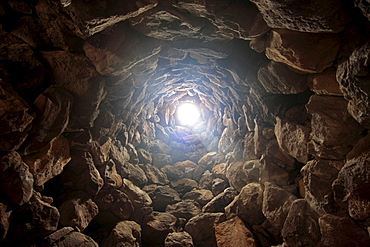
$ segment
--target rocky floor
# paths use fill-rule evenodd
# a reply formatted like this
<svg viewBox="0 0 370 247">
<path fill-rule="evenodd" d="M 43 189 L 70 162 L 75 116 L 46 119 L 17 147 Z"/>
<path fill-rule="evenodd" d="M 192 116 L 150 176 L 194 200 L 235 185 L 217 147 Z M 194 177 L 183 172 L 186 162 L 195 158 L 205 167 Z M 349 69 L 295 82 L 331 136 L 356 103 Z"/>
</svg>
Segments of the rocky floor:
<svg viewBox="0 0 370 247">
<path fill-rule="evenodd" d="M 370 134 L 370 80 L 369 60 L 370 48 L 369 0 L 347 1 L 283 1 L 271 0 L 217 1 L 213 0 L 195 1 L 141 0 L 137 1 L 91 0 L 5 0 L 0 2 L 0 246 L 101 246 L 186 247 L 285 246 L 339 246 L 364 247 L 370 245 Z M 193 127 L 181 124 L 177 116 L 181 102 L 190 102 L 200 108 L 200 119 Z"/>
</svg>

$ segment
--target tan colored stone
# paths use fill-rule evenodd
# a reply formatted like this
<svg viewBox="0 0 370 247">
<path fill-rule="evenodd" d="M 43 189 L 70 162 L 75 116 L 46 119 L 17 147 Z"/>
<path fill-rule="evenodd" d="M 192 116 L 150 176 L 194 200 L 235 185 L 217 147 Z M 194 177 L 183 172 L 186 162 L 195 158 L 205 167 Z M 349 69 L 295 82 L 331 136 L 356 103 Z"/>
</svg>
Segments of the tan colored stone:
<svg viewBox="0 0 370 247">
<path fill-rule="evenodd" d="M 250 183 L 243 187 L 239 195 L 235 197 L 233 201 L 225 208 L 225 212 L 227 216 L 235 215 L 237 216 L 250 225 L 259 224 L 265 219 L 265 217 L 262 212 L 263 194 L 263 188 L 261 184 L 255 183 Z"/>
<path fill-rule="evenodd" d="M 99 207 L 99 213 L 96 219 L 102 223 L 113 224 L 123 220 L 127 220 L 131 216 L 134 211 L 134 208 L 130 200 L 127 195 L 119 190 L 112 188 L 106 188 L 108 189 L 103 189 L 95 196 L 94 201 Z"/>
<path fill-rule="evenodd" d="M 116 145 L 113 145 L 111 138 L 107 138 L 107 140 L 103 143 L 99 143 L 96 141 L 91 141 L 91 147 L 89 150 L 94 160 L 94 164 L 98 167 L 99 167 L 103 166 L 111 157 L 117 164 L 117 161 L 121 161 L 120 157 L 125 157 L 125 161 L 127 158 L 128 153 L 126 149 L 122 148 L 122 146 L 116 147 Z"/>
<path fill-rule="evenodd" d="M 297 197 L 291 193 L 284 189 L 271 183 L 267 182 L 264 185 L 265 187 L 263 195 L 263 202 L 262 211 L 265 216 L 272 226 L 276 227 L 280 232 L 283 227 L 285 221 L 293 201 L 297 199 Z"/>
<path fill-rule="evenodd" d="M 212 169 L 212 173 L 216 176 L 215 177 L 219 178 L 226 179 L 226 163 L 216 164 Z"/>
<path fill-rule="evenodd" d="M 312 95 L 306 107 L 308 111 L 312 116 L 311 123 L 311 137 L 314 149 L 310 152 L 317 157 L 324 159 L 329 159 L 342 160 L 351 149 L 355 142 L 358 140 L 363 129 L 352 117 L 347 110 L 347 102 L 344 98 L 331 96 L 322 96 Z"/>
<path fill-rule="evenodd" d="M 186 161 L 177 162 L 173 165 L 176 167 L 180 167 L 187 168 L 185 167 L 193 168 L 197 166 L 197 164 L 189 160 L 184 160 Z"/>
<path fill-rule="evenodd" d="M 243 221 L 239 217 L 235 217 L 231 219 L 221 223 L 217 224 L 215 228 L 215 232 L 217 244 L 218 247 L 233 247 L 237 246 L 250 247 L 256 247 L 257 244 L 252 233 L 248 230 Z"/>
<path fill-rule="evenodd" d="M 263 132 L 264 126 L 260 124 L 256 123 L 258 122 L 255 120 L 254 121 L 256 122 L 255 125 L 254 132 L 251 133 L 254 133 L 253 139 L 254 143 L 254 151 L 253 153 L 251 149 L 250 152 L 251 156 L 255 155 L 255 159 L 260 158 L 262 154 L 264 154 L 267 143 L 268 145 L 269 140 L 264 137 Z M 250 158 L 248 157 L 247 157 L 248 159 Z"/>
<path fill-rule="evenodd" d="M 258 78 L 260 82 L 261 82 L 267 93 L 278 94 L 298 94 L 304 92 L 308 88 L 307 83 L 307 75 L 299 74 L 293 71 L 283 64 L 272 61 L 267 65 L 260 68 L 258 72 Z"/>
<path fill-rule="evenodd" d="M 165 211 L 165 210 L 167 206 L 178 202 L 181 201 L 181 200 L 177 191 L 167 186 L 160 186 L 154 185 L 153 188 L 148 188 L 148 186 L 144 187 L 143 189 L 147 191 L 147 192 L 151 198 L 153 203 L 152 204 L 154 210 L 161 211 Z"/>
<path fill-rule="evenodd" d="M 25 155 L 31 154 L 39 151 L 51 142 L 56 137 L 63 133 L 69 122 L 71 110 L 72 112 L 73 99 L 72 95 L 65 88 L 58 86 L 51 86 L 40 95 L 36 99 L 33 104 L 36 110 L 36 114 L 35 123 L 26 141 L 22 146 L 22 153 Z"/>
<path fill-rule="evenodd" d="M 187 220 L 188 220 L 193 217 L 200 214 L 201 213 L 201 209 L 199 204 L 195 201 L 189 200 L 183 200 L 183 201 L 173 204 L 167 206 L 166 208 L 166 212 L 170 213 L 178 218 L 184 218 Z"/>
<path fill-rule="evenodd" d="M 309 206 L 305 199 L 296 199 L 293 203 L 290 209 L 281 232 L 283 238 L 285 242 L 288 246 L 316 246 L 320 240 L 320 228 L 318 222 L 319 215 Z"/>
<path fill-rule="evenodd" d="M 17 214 L 12 214 L 11 222 L 15 224 L 15 229 L 22 229 L 22 231 L 11 232 L 13 233 L 8 232 L 8 237 L 25 238 L 31 239 L 47 235 L 57 230 L 60 217 L 60 214 L 57 208 L 44 201 L 44 199 L 39 193 L 35 192 L 28 203 L 24 204 L 24 208 L 16 213 Z"/>
<path fill-rule="evenodd" d="M 84 56 L 74 54 L 63 51 L 46 51 L 41 54 L 46 63 L 50 68 L 50 79 L 57 85 L 62 86 L 70 92 L 75 99 L 79 99 L 74 102 L 68 126 L 68 129 L 75 130 L 92 127 L 94 121 L 98 115 L 98 108 L 106 93 L 104 88 L 105 84 L 105 80 L 97 73 L 90 63 L 86 60 Z"/>
<path fill-rule="evenodd" d="M 104 182 L 104 185 L 105 187 L 110 186 L 118 189 L 119 188 L 122 186 L 122 178 L 117 172 L 115 162 L 114 164 L 113 160 L 109 160 L 106 164 L 99 169 L 100 170 L 100 174 L 102 174 Z"/>
<path fill-rule="evenodd" d="M 167 165 L 163 167 L 162 166 L 161 171 L 164 172 L 169 180 L 177 180 L 184 177 L 184 173 L 179 167 L 175 167 L 172 165 Z"/>
<path fill-rule="evenodd" d="M 58 207 L 60 214 L 60 218 L 59 225 L 63 227 L 64 226 L 69 226 L 73 227 L 77 231 L 81 232 L 88 226 L 90 222 L 98 213 L 98 207 L 86 193 L 82 191 L 74 191 L 68 193 L 63 196 L 63 201 Z"/>
<path fill-rule="evenodd" d="M 92 36 L 93 34 L 98 33 L 116 24 L 137 16 L 157 6 L 158 1 L 155 0 L 147 1 L 144 0 L 133 3 L 132 2 L 118 3 L 114 1 L 109 0 L 103 3 L 99 1 L 90 2 L 92 5 L 87 7 L 85 4 L 78 2 L 65 2 L 64 6 L 65 10 L 70 16 L 72 19 L 78 26 L 81 32 L 88 36 Z"/>
<path fill-rule="evenodd" d="M 228 181 L 220 178 L 214 178 L 212 181 L 212 186 L 211 188 L 212 192 L 215 196 L 218 195 L 224 191 L 229 185 Z"/>
<path fill-rule="evenodd" d="M 331 66 L 333 62 L 336 58 L 340 43 L 338 34 L 321 34 L 305 33 L 284 29 L 275 29 L 270 32 L 270 36 L 267 42 L 266 49 L 266 56 L 272 60 L 283 63 L 303 73 L 319 73 Z"/>
<path fill-rule="evenodd" d="M 185 226 L 185 231 L 189 233 L 193 237 L 194 246 L 203 246 L 216 247 L 217 245 L 215 232 L 215 228 L 218 222 L 219 223 L 225 220 L 225 216 L 223 213 L 203 213 L 190 219 Z"/>
<path fill-rule="evenodd" d="M 133 221 L 121 221 L 113 228 L 109 235 L 103 242 L 101 246 L 104 247 L 110 247 L 122 245 L 125 246 L 132 246 L 132 247 L 141 245 L 141 229 L 140 225 Z"/>
<path fill-rule="evenodd" d="M 52 140 L 49 145 L 44 148 L 40 151 L 36 153 L 23 157 L 24 162 L 27 164 L 33 176 L 34 180 L 34 184 L 37 186 L 42 186 L 46 182 L 56 176 L 63 172 L 64 168 L 71 159 L 70 155 L 69 144 L 68 139 L 60 135 Z"/>
<path fill-rule="evenodd" d="M 369 143 L 369 134 L 356 144 L 345 164 L 340 171 L 337 178 L 333 184 L 333 188 L 335 199 L 338 203 L 347 203 L 343 206 L 348 208 L 349 215 L 356 220 L 366 220 L 370 215 L 370 199 L 368 189 L 370 182 L 368 174 L 369 174 L 369 163 L 370 158 Z"/>
<path fill-rule="evenodd" d="M 167 154 L 157 153 L 153 153 L 152 156 L 152 165 L 156 167 L 161 168 L 165 166 L 172 165 L 172 160 L 171 156 Z"/>
<path fill-rule="evenodd" d="M 123 192 L 127 195 L 135 209 L 137 208 L 150 206 L 152 203 L 152 201 L 148 194 L 135 185 L 129 180 L 127 179 L 123 179 L 123 186 L 118 189 Z"/>
<path fill-rule="evenodd" d="M 255 139 L 255 133 L 253 132 L 247 132 L 244 138 L 244 146 L 243 159 L 247 160 L 256 159 L 257 157 L 256 152 Z"/>
<path fill-rule="evenodd" d="M 326 214 L 318 219 L 320 227 L 320 231 L 322 236 L 320 246 L 326 247 L 333 246 L 370 246 L 370 239 L 368 234 L 357 224 L 349 217 L 344 217 Z"/>
<path fill-rule="evenodd" d="M 29 170 L 28 166 L 22 161 L 21 156 L 16 152 L 14 151 L 1 157 L 0 158 L 0 182 L 1 180 L 0 187 L 3 192 L 10 200 L 16 204 L 21 205 L 29 201 L 33 193 L 33 186 L 34 180 L 32 175 Z"/>
<path fill-rule="evenodd" d="M 165 185 L 169 183 L 169 181 L 165 173 L 162 172 L 157 168 L 151 165 L 148 164 L 143 166 L 143 169 L 147 178 L 149 182 L 156 184 L 158 184 Z"/>
<path fill-rule="evenodd" d="M 343 94 L 341 90 L 340 91 L 339 83 L 336 78 L 336 69 L 333 67 L 331 67 L 326 69 L 322 72 L 318 74 L 310 74 L 308 77 L 308 84 L 311 90 L 315 92 L 316 94 L 321 95 L 343 96 Z"/>
<path fill-rule="evenodd" d="M 270 30 L 266 23 L 263 19 L 261 14 L 253 4 L 247 3 L 241 3 L 235 2 L 231 4 L 227 4 L 224 8 L 222 5 L 224 4 L 213 4 L 210 0 L 206 7 L 211 10 L 215 12 L 216 18 L 217 25 L 226 24 L 226 28 L 230 30 L 233 34 L 235 38 L 238 38 L 250 40 L 250 39 L 261 36 Z M 226 19 L 229 21 L 226 23 L 222 23 Z"/>
<path fill-rule="evenodd" d="M 258 37 L 251 40 L 249 44 L 250 48 L 259 53 L 261 53 L 265 51 L 267 38 L 268 38 L 267 35 L 263 35 L 265 36 Z"/>
<path fill-rule="evenodd" d="M 173 232 L 168 234 L 166 238 L 164 243 L 164 247 L 194 247 L 192 238 L 190 234 L 184 231 L 182 232 Z"/>
<path fill-rule="evenodd" d="M 65 168 L 65 172 L 61 173 L 61 177 L 65 187 L 75 190 L 82 190 L 92 196 L 96 195 L 104 185 L 104 181 L 96 167 L 92 156 L 90 152 L 75 150 L 71 150 L 71 156 L 72 158 Z"/>
<path fill-rule="evenodd" d="M 226 176 L 231 186 L 237 190 L 238 191 L 240 191 L 248 182 L 248 178 L 245 172 L 243 172 L 244 170 L 244 162 L 242 161 L 233 161 L 226 169 Z"/>
<path fill-rule="evenodd" d="M 152 244 L 163 245 L 165 239 L 168 233 L 174 232 L 175 228 L 174 228 L 177 220 L 176 217 L 169 213 L 154 212 L 149 215 L 145 216 L 144 222 L 142 226 L 142 234 L 143 244 Z"/>
<path fill-rule="evenodd" d="M 135 66 L 150 60 L 150 58 L 158 56 L 161 46 L 161 41 L 145 37 L 144 35 L 131 29 L 126 29 L 121 26 L 117 26 L 115 32 L 125 32 L 124 44 L 114 49 L 112 47 L 108 47 L 108 49 L 101 49 L 93 44 L 86 42 L 83 47 L 84 50 L 87 56 L 92 62 L 98 72 L 102 75 L 108 75 L 115 76 L 127 74 Z"/>
<path fill-rule="evenodd" d="M 335 204 L 334 199 L 332 188 L 333 181 L 337 178 L 339 170 L 335 166 L 343 166 L 345 162 L 341 161 L 336 161 L 316 159 L 310 161 L 301 169 L 301 173 L 303 176 L 303 181 L 305 188 L 305 197 L 307 201 L 310 205 L 317 213 L 321 215 L 325 213 L 334 213 L 337 209 L 338 206 Z"/>
<path fill-rule="evenodd" d="M 353 117 L 355 119 L 366 128 L 370 128 L 370 102 L 369 98 L 370 90 L 368 84 L 368 80 L 369 72 L 367 66 L 367 62 L 369 57 L 370 49 L 370 42 L 366 42 L 363 46 L 353 49 L 353 51 L 348 59 L 343 61 L 338 67 L 337 74 L 337 79 L 340 85 L 340 89 L 345 97 L 349 102 L 347 107 L 349 112 Z"/>
<path fill-rule="evenodd" d="M 87 194 L 82 191 L 74 191 L 67 194 L 63 196 L 63 202 L 57 207 L 60 213 L 60 217 L 59 226 L 69 226 L 73 227 L 77 231 L 81 232 L 88 226 L 90 222 L 98 213 L 98 207 L 91 199 Z"/>
<path fill-rule="evenodd" d="M 193 200 L 197 202 L 202 206 L 203 206 L 206 204 L 214 197 L 211 191 L 210 190 L 202 189 L 195 189 L 191 191 L 186 193 L 183 197 L 184 200 L 188 199 Z"/>
<path fill-rule="evenodd" d="M 273 28 L 282 28 L 306 32 L 316 33 L 325 32 L 339 32 L 344 29 L 345 25 L 348 21 L 348 17 L 346 13 L 344 4 L 340 1 L 336 0 L 323 1 L 317 0 L 313 0 L 306 3 L 304 8 L 287 0 L 273 1 L 275 0 L 252 0 L 252 2 L 256 4 L 268 25 Z M 315 12 L 311 12 L 314 8 Z"/>
<path fill-rule="evenodd" d="M 266 147 L 266 154 L 261 157 L 260 161 L 261 165 L 260 180 L 261 183 L 270 182 L 280 186 L 287 186 L 293 183 L 292 174 L 297 174 L 300 168 L 299 162 L 298 164 L 295 159 L 280 149 L 277 140 L 273 139 L 275 140 L 270 141 Z"/>
<path fill-rule="evenodd" d="M 227 188 L 222 192 L 217 195 L 211 200 L 202 208 L 202 212 L 205 213 L 223 212 L 225 211 L 225 207 L 230 204 L 237 195 L 237 191 L 234 188 L 230 187 L 228 188 Z"/>
<path fill-rule="evenodd" d="M 306 163 L 308 160 L 308 154 L 307 143 L 309 139 L 310 130 L 308 127 L 292 122 L 290 122 L 285 119 L 276 118 L 275 133 L 276 138 L 278 142 L 279 146 L 282 150 L 296 159 L 302 163 Z"/>
<path fill-rule="evenodd" d="M 217 153 L 218 152 L 210 152 L 205 155 L 198 161 L 198 165 L 201 166 L 213 166 L 214 160 Z"/>
<path fill-rule="evenodd" d="M 70 247 L 79 246 L 94 247 L 98 247 L 99 245 L 90 237 L 82 233 L 76 231 L 71 227 L 64 227 L 44 238 L 44 239 L 41 244 L 42 247 L 49 247 L 59 245 L 59 246 Z"/>
<path fill-rule="evenodd" d="M 195 188 L 198 188 L 198 183 L 194 180 L 186 178 L 182 178 L 176 181 L 171 181 L 171 184 L 172 188 L 173 188 L 181 194 L 185 194 L 185 193 L 190 191 Z"/>
<path fill-rule="evenodd" d="M 72 51 L 76 50 L 76 46 L 81 42 L 80 37 L 86 36 L 79 30 L 77 26 L 68 16 L 59 14 L 62 10 L 62 6 L 57 2 L 53 2 L 45 0 L 41 0 L 35 7 L 37 15 L 39 16 L 41 24 L 42 24 L 47 34 L 55 46 L 63 49 L 68 51 Z"/>
</svg>

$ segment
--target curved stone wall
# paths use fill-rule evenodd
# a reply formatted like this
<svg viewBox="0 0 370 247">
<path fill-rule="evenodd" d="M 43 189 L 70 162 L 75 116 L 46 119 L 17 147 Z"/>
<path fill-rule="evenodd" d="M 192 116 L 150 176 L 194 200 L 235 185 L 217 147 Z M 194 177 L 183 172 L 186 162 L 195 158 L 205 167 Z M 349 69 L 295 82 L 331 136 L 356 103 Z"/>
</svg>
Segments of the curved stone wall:
<svg viewBox="0 0 370 247">
<path fill-rule="evenodd" d="M 4 246 L 252 246 L 366 246 L 370 245 L 369 150 L 370 105 L 369 100 L 369 25 L 368 1 L 280 1 L 272 0 L 218 1 L 142 0 L 138 1 L 26 0 L 8 0 L 0 3 L 0 242 Z M 201 121 L 193 126 L 180 125 L 175 113 L 182 102 L 191 102 L 199 106 Z"/>
</svg>

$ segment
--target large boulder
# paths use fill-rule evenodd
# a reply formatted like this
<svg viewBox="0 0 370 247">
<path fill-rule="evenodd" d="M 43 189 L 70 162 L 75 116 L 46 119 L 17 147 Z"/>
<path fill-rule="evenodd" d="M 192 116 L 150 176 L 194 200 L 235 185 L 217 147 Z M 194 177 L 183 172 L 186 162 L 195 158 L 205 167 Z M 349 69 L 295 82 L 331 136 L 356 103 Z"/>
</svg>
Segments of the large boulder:
<svg viewBox="0 0 370 247">
<path fill-rule="evenodd" d="M 305 191 L 305 197 L 307 201 L 311 206 L 317 212 L 321 215 L 325 213 L 333 213 L 337 210 L 337 206 L 335 202 L 333 193 L 332 186 L 333 181 L 337 178 L 339 170 L 345 163 L 342 161 L 337 161 L 316 159 L 310 161 L 301 169 L 301 173 L 303 176 L 303 180 Z"/>
<path fill-rule="evenodd" d="M 366 246 L 370 245 L 370 240 L 369 236 L 365 230 L 357 224 L 350 218 L 345 216 L 337 216 L 328 214 L 324 214 L 318 221 L 320 226 L 320 230 L 322 237 L 320 242 L 320 246 L 326 247 L 333 246 Z"/>
<path fill-rule="evenodd" d="M 308 88 L 307 83 L 307 75 L 299 74 L 290 69 L 284 64 L 271 61 L 268 65 L 261 67 L 258 72 L 258 78 L 260 82 L 261 82 L 267 93 L 278 94 L 297 94 L 303 92 Z"/>
<path fill-rule="evenodd" d="M 324 1 L 316 0 L 307 2 L 303 7 L 291 1 L 285 0 L 252 0 L 252 2 L 256 4 L 268 25 L 273 28 L 282 28 L 305 32 L 319 33 L 320 32 L 339 32 L 344 29 L 345 25 L 348 21 L 348 17 L 345 11 L 344 5 L 341 1 L 335 0 Z"/>
<path fill-rule="evenodd" d="M 81 232 L 88 226 L 90 222 L 98 213 L 98 207 L 89 196 L 85 192 L 81 191 L 75 191 L 67 193 L 63 196 L 63 201 L 58 207 L 60 214 L 60 219 L 59 224 L 61 227 L 70 226 L 76 230 Z"/>
<path fill-rule="evenodd" d="M 216 225 L 224 220 L 225 217 L 223 213 L 204 213 L 191 218 L 185 226 L 185 231 L 189 233 L 192 237 L 194 242 L 194 246 L 197 247 L 207 246 L 212 247 L 216 247 L 217 245 L 215 230 Z"/>
<path fill-rule="evenodd" d="M 340 85 L 340 88 L 343 94 L 348 101 L 348 112 L 360 123 L 366 128 L 370 128 L 370 103 L 369 96 L 370 90 L 368 84 L 368 80 L 369 72 L 367 66 L 367 62 L 369 58 L 370 50 L 370 44 L 368 41 L 366 44 L 359 48 L 354 49 L 349 58 L 340 64 L 337 71 L 337 79 Z"/>
<path fill-rule="evenodd" d="M 281 234 L 285 242 L 289 246 L 316 246 L 319 242 L 321 237 L 320 232 L 320 227 L 318 221 L 319 216 L 308 204 L 305 199 L 296 199 L 292 204 L 284 224 Z"/>
<path fill-rule="evenodd" d="M 286 120 L 288 119 L 284 119 L 276 118 L 275 132 L 276 138 L 278 142 L 279 146 L 282 150 L 296 159 L 302 163 L 306 163 L 308 160 L 308 154 L 307 143 L 309 139 L 310 130 L 308 127 Z"/>
<path fill-rule="evenodd" d="M 370 150 L 369 152 L 370 144 L 370 136 L 368 135 L 362 138 L 355 146 L 351 152 L 347 155 L 347 161 L 340 171 L 337 178 L 333 184 L 333 188 L 335 199 L 338 203 L 346 203 L 348 208 L 349 214 L 354 220 L 364 220 L 370 217 L 370 196 L 367 192 L 370 184 L 370 180 L 368 175 L 370 171 L 369 163 L 370 159 Z"/>
<path fill-rule="evenodd" d="M 202 208 L 202 212 L 206 212 L 210 213 L 217 212 L 222 212 L 226 211 L 224 210 L 227 205 L 231 203 L 237 194 L 237 192 L 234 188 L 230 187 L 228 188 L 227 188 L 222 192 L 213 198 Z"/>
<path fill-rule="evenodd" d="M 297 198 L 296 196 L 284 189 L 271 183 L 266 182 L 264 185 L 265 187 L 263 195 L 263 200 L 262 211 L 266 218 L 271 224 L 274 227 L 279 230 L 282 229 L 287 216 L 289 211 L 292 204 Z"/>
<path fill-rule="evenodd" d="M 250 225 L 260 224 L 266 219 L 262 212 L 263 198 L 263 192 L 264 190 L 262 185 L 258 183 L 250 183 L 242 188 L 239 195 L 235 197 L 233 201 L 225 208 L 226 215 L 230 216 L 231 215 L 235 215 L 237 216 Z"/>
<path fill-rule="evenodd" d="M 68 247 L 80 246 L 93 247 L 98 247 L 99 245 L 90 237 L 84 234 L 74 230 L 72 227 L 64 227 L 46 237 L 42 240 L 41 245 L 43 247 L 61 246 Z"/>
<path fill-rule="evenodd" d="M 31 239 L 47 235 L 57 230 L 58 228 L 58 223 L 60 218 L 60 214 L 57 208 L 49 204 L 52 202 L 52 198 L 43 197 L 38 193 L 35 192 L 28 203 L 24 204 L 24 207 L 12 213 L 12 216 L 10 228 L 11 231 L 8 232 L 8 237 L 13 238 L 17 238 L 17 241 L 23 241 L 26 239 Z"/>
<path fill-rule="evenodd" d="M 183 201 L 170 205 L 169 204 L 166 208 L 166 212 L 170 213 L 178 218 L 183 218 L 187 220 L 188 220 L 193 217 L 200 214 L 201 213 L 201 209 L 199 204 L 197 202 L 190 200 L 183 200 Z"/>
<path fill-rule="evenodd" d="M 38 152 L 23 157 L 24 162 L 28 165 L 30 171 L 33 175 L 34 181 L 35 186 L 42 186 L 46 182 L 56 176 L 63 172 L 64 168 L 71 159 L 70 155 L 70 151 L 69 142 L 67 138 L 61 135 L 52 140 L 48 145 Z"/>
<path fill-rule="evenodd" d="M 194 247 L 192 238 L 190 234 L 184 231 L 180 232 L 173 232 L 168 234 L 165 240 L 164 247 Z"/>
<path fill-rule="evenodd" d="M 142 234 L 143 244 L 150 244 L 159 246 L 163 246 L 166 236 L 170 233 L 175 231 L 175 226 L 177 219 L 176 217 L 169 213 L 163 212 L 154 212 L 150 214 L 145 216 L 143 225 L 142 226 Z"/>
<path fill-rule="evenodd" d="M 167 186 L 159 186 L 153 185 L 155 186 L 148 186 L 143 188 L 148 194 L 151 198 L 152 202 L 152 206 L 155 210 L 160 211 L 165 211 L 165 210 L 167 206 L 181 201 L 179 194 L 177 191 Z"/>
<path fill-rule="evenodd" d="M 271 32 L 266 44 L 266 56 L 270 59 L 274 61 L 283 63 L 303 73 L 319 73 L 332 65 L 334 60 L 336 59 L 340 43 L 339 35 L 327 33 L 306 33 L 283 29 L 273 29 Z"/>
<path fill-rule="evenodd" d="M 311 137 L 312 141 L 309 145 L 313 147 L 308 149 L 315 156 L 323 159 L 342 160 L 352 148 L 355 143 L 359 139 L 363 129 L 349 113 L 347 110 L 347 102 L 344 98 L 331 96 L 324 96 L 312 95 L 309 101 L 306 105 L 308 112 L 312 115 L 311 122 Z"/>
<path fill-rule="evenodd" d="M 121 221 L 113 228 L 109 235 L 103 242 L 101 246 L 104 247 L 113 247 L 121 245 L 123 246 L 132 247 L 140 246 L 141 244 L 141 229 L 140 225 L 133 221 Z"/>
<path fill-rule="evenodd" d="M 103 186 L 104 182 L 100 174 L 95 165 L 96 165 L 92 156 L 90 152 L 77 150 L 71 150 L 71 160 L 65 167 L 64 171 L 61 175 L 61 179 L 65 185 L 65 188 L 76 190 L 83 190 L 91 196 L 93 196 L 97 194 Z"/>
<path fill-rule="evenodd" d="M 185 194 L 184 195 L 182 199 L 186 200 L 187 199 L 193 200 L 197 202 L 202 206 L 203 206 L 206 204 L 214 197 L 211 191 L 210 190 L 202 189 L 195 189 Z"/>
<path fill-rule="evenodd" d="M 36 118 L 32 129 L 28 137 L 21 147 L 22 153 L 25 155 L 31 154 L 39 151 L 47 145 L 56 137 L 63 133 L 69 122 L 70 118 L 70 114 L 72 110 L 74 99 L 70 92 L 61 86 L 50 86 L 47 90 L 37 97 L 33 104 L 36 111 Z"/>
<path fill-rule="evenodd" d="M 109 225 L 115 225 L 118 221 L 126 220 L 133 214 L 134 210 L 132 203 L 126 194 L 119 190 L 114 188 L 104 188 L 95 196 L 94 201 L 98 206 L 99 210 L 99 214 L 94 218 L 99 222 Z"/>
<path fill-rule="evenodd" d="M 10 200 L 16 204 L 21 205 L 29 201 L 33 193 L 33 186 L 34 180 L 32 175 L 29 170 L 29 168 L 22 160 L 20 155 L 17 152 L 13 151 L 0 157 L 0 182 L 1 180 L 0 187 L 3 192 Z"/>
<path fill-rule="evenodd" d="M 216 225 L 215 230 L 217 245 L 219 247 L 237 246 L 252 247 L 257 247 L 257 242 L 254 238 L 253 234 L 249 230 L 241 219 L 237 217 L 231 219 Z"/>
<path fill-rule="evenodd" d="M 94 121 L 97 117 L 99 112 L 98 108 L 101 102 L 104 98 L 106 94 L 105 87 L 105 81 L 95 70 L 87 60 L 82 56 L 73 54 L 63 51 L 47 51 L 42 52 L 42 56 L 46 63 L 49 67 L 50 77 L 56 85 L 60 85 L 70 92 L 75 99 L 79 99 L 74 102 L 71 112 L 67 128 L 71 130 L 78 130 L 82 128 L 89 128 L 93 126 Z"/>
<path fill-rule="evenodd" d="M 119 188 L 119 190 L 125 193 L 131 201 L 134 208 L 146 207 L 151 205 L 152 201 L 148 194 L 135 185 L 129 180 L 127 179 L 123 179 L 123 184 L 121 188 Z"/>
</svg>

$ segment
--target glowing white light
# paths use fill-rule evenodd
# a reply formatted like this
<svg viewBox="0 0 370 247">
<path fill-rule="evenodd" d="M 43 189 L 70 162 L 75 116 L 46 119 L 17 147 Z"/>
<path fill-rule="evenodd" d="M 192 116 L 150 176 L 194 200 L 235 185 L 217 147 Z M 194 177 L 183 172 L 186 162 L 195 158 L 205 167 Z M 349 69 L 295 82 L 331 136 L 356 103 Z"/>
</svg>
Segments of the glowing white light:
<svg viewBox="0 0 370 247">
<path fill-rule="evenodd" d="M 184 102 L 186 103 L 181 103 L 177 108 L 177 113 L 176 111 L 178 122 L 179 120 L 180 125 L 187 126 L 193 126 L 199 122 L 200 118 L 200 111 L 197 105 L 196 105 L 192 103 Z"/>
</svg>

